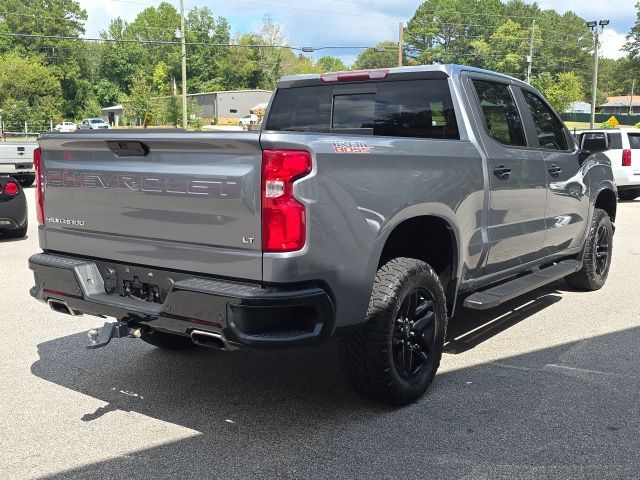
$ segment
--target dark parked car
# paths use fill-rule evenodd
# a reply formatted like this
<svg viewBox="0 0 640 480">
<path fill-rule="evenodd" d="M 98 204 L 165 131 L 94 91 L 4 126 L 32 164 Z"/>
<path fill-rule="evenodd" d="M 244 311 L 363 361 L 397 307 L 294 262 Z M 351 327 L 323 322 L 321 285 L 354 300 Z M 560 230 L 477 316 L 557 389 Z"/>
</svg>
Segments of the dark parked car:
<svg viewBox="0 0 640 480">
<path fill-rule="evenodd" d="M 28 220 L 26 199 L 23 191 L 18 181 L 11 177 L 7 176 L 0 176 L 0 238 L 17 238 L 25 236 L 28 228 Z"/>
</svg>

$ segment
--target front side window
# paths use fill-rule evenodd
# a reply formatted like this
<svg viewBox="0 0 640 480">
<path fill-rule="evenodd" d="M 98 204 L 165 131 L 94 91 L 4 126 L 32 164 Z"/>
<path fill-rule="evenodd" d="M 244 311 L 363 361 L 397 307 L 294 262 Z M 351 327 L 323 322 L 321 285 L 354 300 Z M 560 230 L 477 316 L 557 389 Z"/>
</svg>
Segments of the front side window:
<svg viewBox="0 0 640 480">
<path fill-rule="evenodd" d="M 497 141 L 504 145 L 511 146 L 527 146 L 522 121 L 508 85 L 491 81 L 479 80 L 473 80 L 473 84 L 477 92 L 489 135 Z"/>
<path fill-rule="evenodd" d="M 540 148 L 552 150 L 567 150 L 568 148 L 564 127 L 553 112 L 538 96 L 531 92 L 524 90 L 523 93 L 532 115 Z"/>
</svg>

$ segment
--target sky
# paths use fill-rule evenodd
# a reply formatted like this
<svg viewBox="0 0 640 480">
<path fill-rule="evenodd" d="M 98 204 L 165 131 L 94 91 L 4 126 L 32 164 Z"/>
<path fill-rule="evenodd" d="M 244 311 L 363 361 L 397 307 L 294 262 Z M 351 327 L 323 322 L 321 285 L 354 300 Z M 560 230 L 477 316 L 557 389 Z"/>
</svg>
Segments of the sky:
<svg viewBox="0 0 640 480">
<path fill-rule="evenodd" d="M 300 47 L 351 46 L 369 47 L 384 39 L 397 41 L 399 22 L 407 22 L 421 3 L 419 0 L 310 0 L 294 3 L 283 0 L 185 0 L 185 11 L 197 7 L 209 7 L 216 16 L 223 16 L 229 20 L 233 33 L 246 33 L 258 30 L 265 14 L 284 26 L 284 32 L 291 45 Z M 603 30 L 601 55 L 608 58 L 618 58 L 625 55 L 621 48 L 636 18 L 635 0 L 617 0 L 610 2 L 599 0 L 539 0 L 538 4 L 545 9 L 554 9 L 562 13 L 570 9 L 586 20 L 610 19 L 611 23 Z M 86 36 L 95 37 L 106 28 L 110 20 L 119 16 L 130 21 L 141 11 L 149 6 L 160 4 L 160 0 L 78 0 L 89 16 L 86 26 Z M 325 49 L 314 53 L 315 58 L 327 54 L 341 57 L 348 64 L 353 63 L 360 49 Z M 166 0 L 178 7 L 180 0 Z"/>
</svg>

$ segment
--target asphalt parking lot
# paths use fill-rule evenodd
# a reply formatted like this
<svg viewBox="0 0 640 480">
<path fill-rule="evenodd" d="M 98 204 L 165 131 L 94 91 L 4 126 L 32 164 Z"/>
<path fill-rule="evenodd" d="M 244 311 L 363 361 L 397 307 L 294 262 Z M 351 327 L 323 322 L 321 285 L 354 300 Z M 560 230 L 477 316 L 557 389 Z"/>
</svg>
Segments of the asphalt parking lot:
<svg viewBox="0 0 640 480">
<path fill-rule="evenodd" d="M 103 323 L 95 317 L 65 317 L 32 300 L 27 292 L 33 283 L 26 258 L 38 251 L 33 191 L 29 189 L 31 221 L 27 240 L 0 240 L 0 478 L 123 478 L 479 478 L 636 478 L 640 459 L 640 220 L 640 201 L 620 203 L 612 269 L 606 287 L 596 293 L 571 292 L 562 281 L 486 314 L 460 311 L 450 325 L 449 345 L 439 373 L 427 396 L 412 406 L 395 410 L 362 399 L 351 390 L 340 367 L 338 342 L 310 349 L 279 352 L 223 352 L 196 350 L 185 353 L 166 353 L 137 340 L 120 340 L 94 352 L 83 349 L 87 330 Z"/>
</svg>

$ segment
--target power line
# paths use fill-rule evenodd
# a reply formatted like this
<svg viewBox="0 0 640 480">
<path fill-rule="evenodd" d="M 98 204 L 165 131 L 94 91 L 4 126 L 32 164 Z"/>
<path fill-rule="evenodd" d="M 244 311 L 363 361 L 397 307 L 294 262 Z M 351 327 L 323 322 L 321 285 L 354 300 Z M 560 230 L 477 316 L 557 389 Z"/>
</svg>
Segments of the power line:
<svg viewBox="0 0 640 480">
<path fill-rule="evenodd" d="M 151 45 L 181 45 L 180 41 L 122 39 L 88 38 L 82 37 L 31 34 L 10 33 L 0 32 L 0 36 L 18 37 L 23 38 L 65 40 L 91 42 L 120 43 Z M 310 51 L 333 49 L 369 49 L 380 48 L 385 49 L 385 47 L 359 46 L 348 46 L 342 45 L 309 47 L 298 47 L 287 45 L 259 44 L 242 44 L 203 42 L 185 42 L 186 45 L 197 46 L 228 47 L 251 48 L 263 48 L 288 49 L 298 51 Z"/>
</svg>

